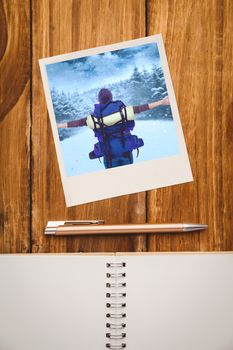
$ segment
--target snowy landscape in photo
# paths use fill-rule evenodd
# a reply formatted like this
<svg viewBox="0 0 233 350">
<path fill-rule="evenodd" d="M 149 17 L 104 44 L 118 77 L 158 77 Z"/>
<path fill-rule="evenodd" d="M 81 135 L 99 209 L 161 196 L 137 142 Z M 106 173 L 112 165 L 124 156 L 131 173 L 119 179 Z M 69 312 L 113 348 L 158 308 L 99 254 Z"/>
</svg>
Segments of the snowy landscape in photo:
<svg viewBox="0 0 233 350">
<path fill-rule="evenodd" d="M 136 150 L 133 153 L 135 164 L 143 161 L 176 155 L 179 151 L 175 127 L 173 121 L 169 120 L 141 120 L 137 122 L 132 134 L 136 134 L 140 137 L 143 136 L 144 146 L 140 148 L 138 158 Z M 93 134 L 92 130 L 84 127 L 79 129 L 79 133 L 72 137 L 64 139 L 61 143 L 63 156 L 65 161 L 65 167 L 67 172 L 67 176 L 72 176 L 97 171 L 104 170 L 104 165 L 98 159 L 90 160 L 88 156 L 89 152 L 93 149 L 93 145 L 96 141 Z"/>
<path fill-rule="evenodd" d="M 122 100 L 126 106 L 136 106 L 150 103 L 161 100 L 168 95 L 164 75 L 161 64 L 157 43 L 152 43 L 108 52 L 46 65 L 47 72 L 56 123 L 62 123 L 82 119 L 93 113 L 94 104 L 98 102 L 98 94 L 101 88 L 107 88 L 112 92 L 113 100 Z M 144 145 L 139 150 L 139 156 L 136 157 L 138 151 L 133 151 L 134 163 L 175 155 L 179 153 L 177 137 L 170 105 L 164 105 L 135 115 L 135 127 L 130 133 L 143 139 Z M 104 169 L 103 158 L 90 160 L 89 153 L 93 150 L 94 144 L 98 142 L 94 135 L 93 131 L 86 126 L 57 129 L 62 148 L 62 152 L 67 176 L 73 176 Z"/>
</svg>

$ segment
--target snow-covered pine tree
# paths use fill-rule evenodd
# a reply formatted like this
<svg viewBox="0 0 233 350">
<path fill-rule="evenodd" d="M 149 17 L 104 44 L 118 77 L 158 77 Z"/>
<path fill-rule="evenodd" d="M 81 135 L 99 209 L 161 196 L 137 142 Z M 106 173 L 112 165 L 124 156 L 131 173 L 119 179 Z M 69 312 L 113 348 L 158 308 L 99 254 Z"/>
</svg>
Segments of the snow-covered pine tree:
<svg viewBox="0 0 233 350">
<path fill-rule="evenodd" d="M 57 123 L 62 122 L 63 120 L 62 111 L 63 107 L 62 103 L 62 99 L 61 95 L 57 89 L 53 87 L 51 90 L 51 95 L 54 111 L 55 116 Z"/>
<path fill-rule="evenodd" d="M 148 80 L 148 86 L 151 92 L 151 97 L 153 101 L 157 101 L 160 100 L 166 96 L 167 96 L 167 90 L 163 72 L 161 67 L 155 64 L 152 69 L 150 77 Z M 172 118 L 172 115 L 170 106 L 161 106 L 150 112 L 151 118 L 154 119 L 163 119 Z"/>
<path fill-rule="evenodd" d="M 131 95 L 130 96 L 131 103 L 135 105 L 139 105 L 139 104 L 143 103 L 142 88 L 143 90 L 144 85 L 143 76 L 141 72 L 139 72 L 138 68 L 135 66 L 132 74 L 129 80 L 128 81 L 128 85 L 127 94 Z"/>
<path fill-rule="evenodd" d="M 78 91 L 78 89 L 74 89 L 76 90 L 71 94 L 71 99 L 72 109 L 73 113 L 71 117 L 71 120 L 75 120 L 83 118 L 85 115 L 83 113 L 83 99 L 80 95 Z"/>
</svg>

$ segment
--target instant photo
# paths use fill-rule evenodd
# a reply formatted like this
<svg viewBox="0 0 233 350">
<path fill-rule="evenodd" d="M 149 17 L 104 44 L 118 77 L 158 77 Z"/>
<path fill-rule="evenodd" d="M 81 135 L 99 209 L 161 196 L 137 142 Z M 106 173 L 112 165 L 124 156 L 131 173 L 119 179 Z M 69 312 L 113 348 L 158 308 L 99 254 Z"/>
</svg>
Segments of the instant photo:
<svg viewBox="0 0 233 350">
<path fill-rule="evenodd" d="M 45 94 L 48 107 L 67 206 L 71 206 L 102 199 L 186 182 L 192 181 L 192 176 L 181 125 L 161 35 L 157 35 L 149 37 L 48 58 L 40 59 L 40 65 Z"/>
</svg>

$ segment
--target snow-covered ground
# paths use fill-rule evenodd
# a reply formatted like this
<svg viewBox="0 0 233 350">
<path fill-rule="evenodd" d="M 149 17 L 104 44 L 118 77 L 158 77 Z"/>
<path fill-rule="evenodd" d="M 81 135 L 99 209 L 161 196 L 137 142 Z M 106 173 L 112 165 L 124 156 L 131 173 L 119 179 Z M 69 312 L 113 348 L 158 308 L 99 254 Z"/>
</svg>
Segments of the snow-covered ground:
<svg viewBox="0 0 233 350">
<path fill-rule="evenodd" d="M 178 154 L 179 150 L 174 122 L 165 120 L 145 120 L 141 121 L 136 121 L 136 125 L 132 133 L 143 139 L 145 145 L 139 149 L 139 155 L 137 159 L 136 155 L 136 151 L 134 151 L 134 163 L 139 163 L 144 161 L 162 158 Z M 81 127 L 77 135 L 61 141 L 62 150 L 67 174 L 69 176 L 79 175 L 85 173 L 98 171 L 104 169 L 104 165 L 98 159 L 92 160 L 89 159 L 89 152 L 93 150 L 93 145 L 99 141 L 94 136 L 94 132 L 87 127 Z"/>
</svg>

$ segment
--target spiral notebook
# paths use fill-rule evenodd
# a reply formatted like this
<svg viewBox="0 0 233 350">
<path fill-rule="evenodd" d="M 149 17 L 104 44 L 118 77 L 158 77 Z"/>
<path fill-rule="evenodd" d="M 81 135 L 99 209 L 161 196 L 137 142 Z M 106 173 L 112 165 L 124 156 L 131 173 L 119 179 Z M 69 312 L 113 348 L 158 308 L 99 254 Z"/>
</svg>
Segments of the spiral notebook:
<svg viewBox="0 0 233 350">
<path fill-rule="evenodd" d="M 138 350 L 147 349 L 170 350 L 233 350 L 233 253 L 206 254 L 100 255 L 0 255 L 0 350 L 87 350 L 121 349 Z"/>
</svg>

